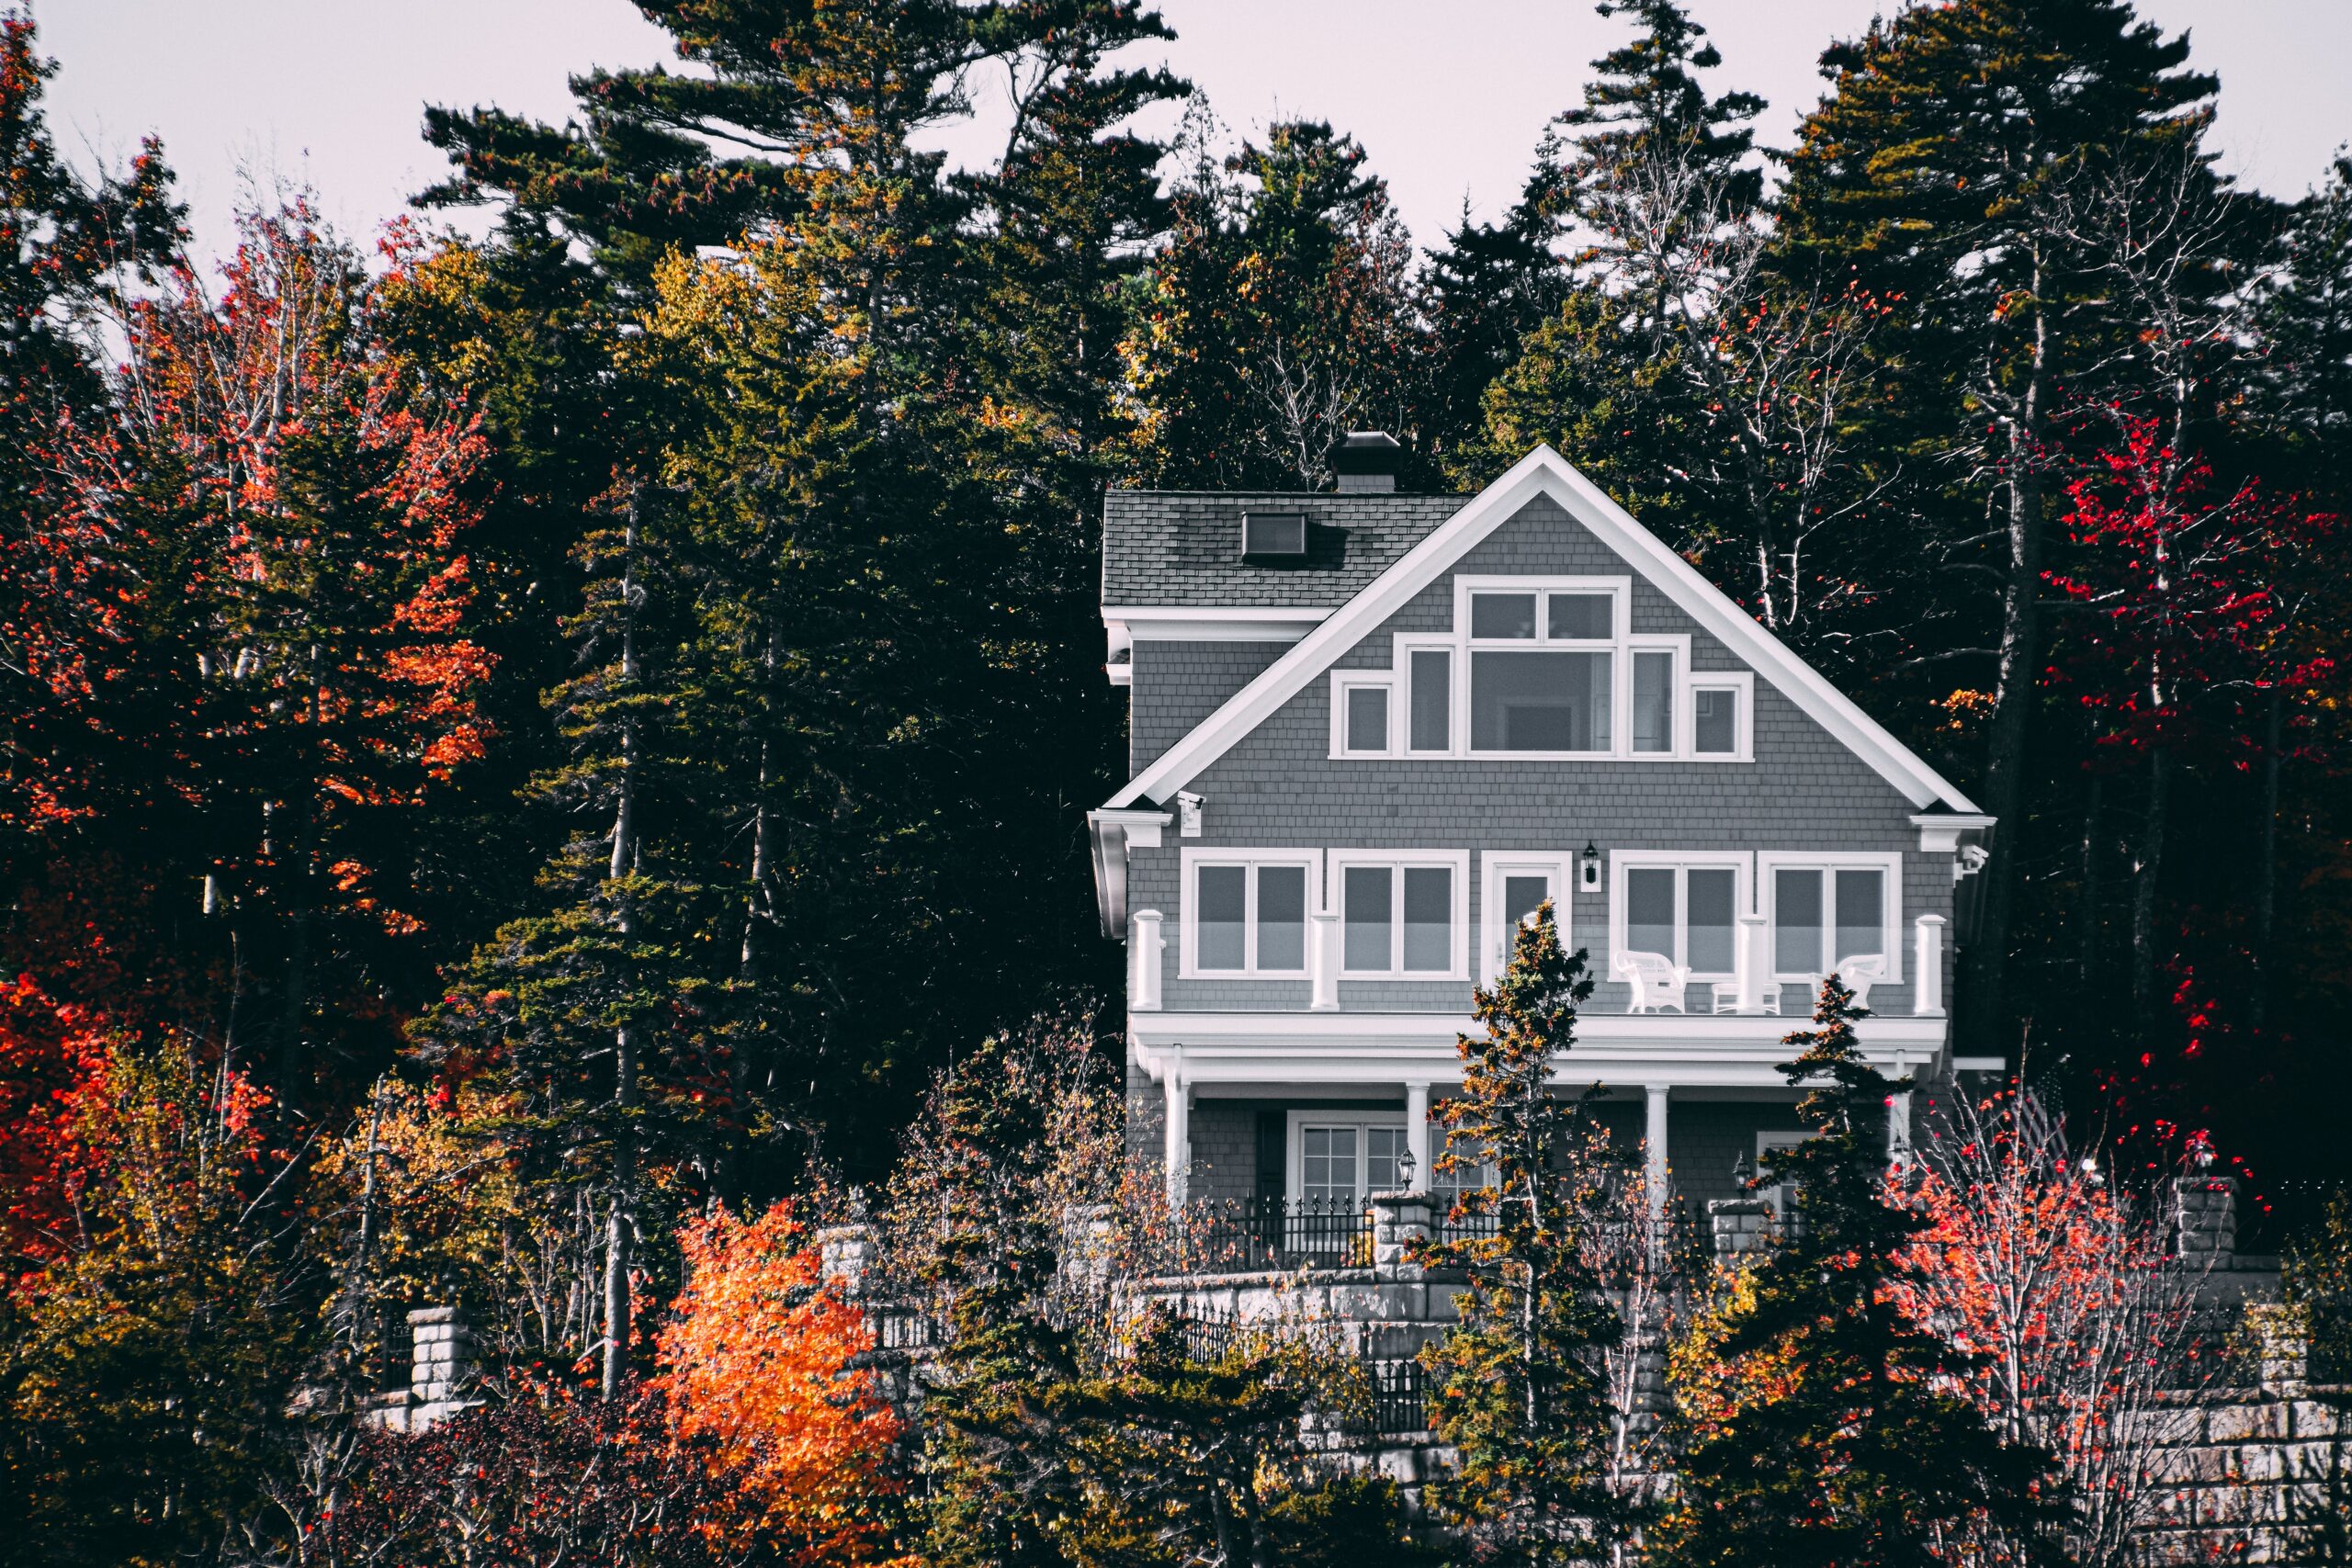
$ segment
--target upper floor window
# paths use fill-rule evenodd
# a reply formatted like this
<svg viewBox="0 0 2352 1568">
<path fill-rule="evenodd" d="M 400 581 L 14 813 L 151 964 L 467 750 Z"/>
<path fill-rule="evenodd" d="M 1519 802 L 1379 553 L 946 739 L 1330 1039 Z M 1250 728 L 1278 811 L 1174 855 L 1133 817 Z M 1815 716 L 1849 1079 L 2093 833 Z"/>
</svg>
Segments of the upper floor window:
<svg viewBox="0 0 2352 1568">
<path fill-rule="evenodd" d="M 1304 977 L 1307 970 L 1307 920 L 1310 890 L 1319 868 L 1319 859 L 1312 851 L 1186 852 L 1182 863 L 1186 881 L 1181 971 L 1186 977 Z"/>
<path fill-rule="evenodd" d="M 1883 982 L 1898 982 L 1901 953 L 1896 930 L 1900 854 L 1767 852 L 1759 855 L 1759 873 L 1772 933 L 1774 979 L 1803 982 L 1860 961 L 1876 961 Z"/>
<path fill-rule="evenodd" d="M 1338 758 L 1426 755 L 1748 761 L 1750 754 L 1752 673 L 1693 671 L 1690 634 L 1634 631 L 1632 578 L 1499 578 L 1457 577 L 1451 632 L 1395 632 L 1390 667 L 1337 669 L 1331 676 L 1332 754 Z"/>
</svg>

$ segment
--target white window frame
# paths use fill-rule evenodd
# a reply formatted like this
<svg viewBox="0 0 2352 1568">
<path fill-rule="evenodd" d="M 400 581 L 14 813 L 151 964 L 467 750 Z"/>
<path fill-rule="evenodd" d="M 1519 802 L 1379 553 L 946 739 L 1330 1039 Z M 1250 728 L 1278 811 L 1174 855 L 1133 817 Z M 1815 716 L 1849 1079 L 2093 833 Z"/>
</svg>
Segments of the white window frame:
<svg viewBox="0 0 2352 1568">
<path fill-rule="evenodd" d="M 1903 857 L 1901 852 L 1760 852 L 1757 857 L 1757 908 L 1766 917 L 1768 950 L 1775 958 L 1772 984 L 1808 983 L 1819 977 L 1826 970 L 1782 971 L 1778 968 L 1777 873 L 1781 870 L 1817 870 L 1827 874 L 1841 869 L 1881 869 L 1884 874 L 1885 900 L 1882 914 L 1882 942 L 1886 970 L 1877 985 L 1903 985 Z M 1825 946 L 1835 929 L 1834 886 L 1825 883 Z M 1833 964 L 1847 954 L 1825 953 L 1822 964 Z"/>
<path fill-rule="evenodd" d="M 1468 884 L 1470 855 L 1468 851 L 1354 850 L 1333 849 L 1326 852 L 1322 908 L 1331 911 L 1340 923 L 1333 959 L 1341 980 L 1461 982 L 1468 977 Z M 1392 886 L 1391 968 L 1374 971 L 1344 967 L 1344 872 L 1348 867 L 1387 867 L 1399 873 Z M 1402 873 L 1407 868 L 1445 867 L 1451 872 L 1450 961 L 1445 971 L 1401 969 L 1403 942 Z"/>
<path fill-rule="evenodd" d="M 1408 757 L 1471 760 L 1752 763 L 1755 676 L 1752 671 L 1694 671 L 1690 634 L 1632 631 L 1632 576 L 1464 576 L 1454 577 L 1452 630 L 1392 634 L 1389 666 L 1334 668 L 1329 672 L 1329 755 L 1334 760 L 1382 760 Z M 1471 750 L 1472 656 L 1480 651 L 1608 652 L 1611 658 L 1611 731 L 1609 749 L 1586 751 Z M 1674 659 L 1669 686 L 1676 710 L 1669 750 L 1638 752 L 1633 750 L 1634 655 L 1660 652 Z M 1449 654 L 1448 742 L 1444 750 L 1411 747 L 1411 654 L 1433 649 Z M 1471 595 L 1484 592 L 1536 595 L 1538 636 L 1532 638 L 1474 639 L 1470 634 Z M 1611 599 L 1611 636 L 1605 639 L 1555 639 L 1548 636 L 1549 605 L 1545 596 L 1556 593 L 1601 594 Z M 1705 690 L 1733 690 L 1740 694 L 1735 751 L 1701 754 L 1695 750 L 1694 694 Z M 1354 750 L 1346 747 L 1345 693 L 1369 684 L 1387 688 L 1389 744 L 1383 750 Z"/>
<path fill-rule="evenodd" d="M 1336 759 L 1390 758 L 1403 753 L 1399 732 L 1398 695 L 1404 682 L 1389 670 L 1351 668 L 1333 671 L 1330 680 L 1331 732 L 1329 755 Z M 1348 746 L 1347 694 L 1355 689 L 1378 689 L 1385 692 L 1387 705 L 1387 744 L 1381 749 L 1352 749 Z"/>
<path fill-rule="evenodd" d="M 1610 872 L 1610 964 L 1599 978 L 1615 978 L 1614 962 L 1616 955 L 1631 951 L 1627 939 L 1629 871 L 1635 869 L 1671 869 L 1679 873 L 1693 869 L 1731 869 L 1734 873 L 1734 957 L 1736 964 L 1737 916 L 1754 910 L 1755 871 L 1749 852 L 1725 851 L 1611 851 Z M 1688 928 L 1687 878 L 1678 875 L 1676 888 L 1677 908 L 1676 952 L 1664 955 L 1677 966 L 1686 962 Z M 1692 983 L 1733 979 L 1735 971 L 1691 971 Z"/>
<path fill-rule="evenodd" d="M 1403 1110 L 1341 1108 L 1323 1110 L 1291 1110 L 1286 1112 L 1285 1163 L 1285 1196 L 1295 1203 L 1304 1197 L 1304 1130 L 1307 1127 L 1353 1127 L 1359 1130 L 1357 1155 L 1357 1201 L 1368 1199 L 1368 1138 L 1363 1135 L 1365 1129 L 1377 1128 L 1408 1129 Z"/>
<path fill-rule="evenodd" d="M 1180 978 L 1190 980 L 1276 979 L 1306 983 L 1314 971 L 1314 918 L 1323 880 L 1321 851 L 1313 849 L 1187 848 L 1181 852 Z M 1273 865 L 1305 867 L 1306 927 L 1304 964 L 1298 969 L 1264 970 L 1257 967 L 1257 867 Z M 1245 882 L 1245 968 L 1202 970 L 1197 964 L 1198 870 L 1203 866 L 1243 865 L 1250 869 Z"/>
<path fill-rule="evenodd" d="M 1682 707 L 1677 716 L 1677 751 L 1684 760 L 1705 762 L 1752 762 L 1753 755 L 1755 679 L 1753 671 L 1691 671 L 1684 669 L 1678 694 Z M 1696 748 L 1696 696 L 1700 692 L 1726 690 L 1738 693 L 1734 748 L 1730 752 L 1699 752 Z"/>
<path fill-rule="evenodd" d="M 1563 950 L 1572 953 L 1576 950 L 1572 910 L 1577 856 L 1571 852 L 1483 852 L 1480 858 L 1481 908 L 1479 983 L 1491 986 L 1506 968 L 1509 955 L 1504 950 L 1513 934 L 1505 930 L 1502 904 L 1505 877 L 1538 872 L 1552 878 L 1556 923 Z"/>
</svg>

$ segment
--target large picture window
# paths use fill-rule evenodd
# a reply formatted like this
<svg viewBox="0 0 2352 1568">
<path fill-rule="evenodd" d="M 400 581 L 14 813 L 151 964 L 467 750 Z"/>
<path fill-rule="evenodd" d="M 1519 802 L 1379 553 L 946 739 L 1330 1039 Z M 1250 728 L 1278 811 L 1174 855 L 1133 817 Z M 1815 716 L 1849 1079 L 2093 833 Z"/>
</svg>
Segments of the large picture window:
<svg viewBox="0 0 2352 1568">
<path fill-rule="evenodd" d="M 1187 879 L 1182 972 L 1189 977 L 1250 976 L 1305 977 L 1307 968 L 1307 918 L 1317 863 L 1313 852 L 1269 852 L 1247 855 L 1188 851 L 1184 865 Z"/>
</svg>

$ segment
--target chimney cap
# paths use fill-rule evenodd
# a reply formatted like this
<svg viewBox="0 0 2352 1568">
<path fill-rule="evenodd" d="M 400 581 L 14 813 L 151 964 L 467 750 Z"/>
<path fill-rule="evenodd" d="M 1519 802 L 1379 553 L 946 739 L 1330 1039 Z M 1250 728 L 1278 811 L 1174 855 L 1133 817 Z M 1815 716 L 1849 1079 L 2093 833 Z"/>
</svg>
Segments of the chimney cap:
<svg viewBox="0 0 2352 1568">
<path fill-rule="evenodd" d="M 1392 436 L 1381 431 L 1351 431 L 1330 455 L 1334 471 L 1340 474 L 1395 474 L 1401 453 L 1401 446 Z"/>
</svg>

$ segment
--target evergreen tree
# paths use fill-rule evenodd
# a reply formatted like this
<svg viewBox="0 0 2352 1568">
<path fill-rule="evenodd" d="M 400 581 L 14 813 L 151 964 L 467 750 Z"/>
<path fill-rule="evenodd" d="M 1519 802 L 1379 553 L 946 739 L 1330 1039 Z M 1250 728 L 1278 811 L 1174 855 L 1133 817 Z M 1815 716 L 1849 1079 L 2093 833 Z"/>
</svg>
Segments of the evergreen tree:
<svg viewBox="0 0 2352 1568">
<path fill-rule="evenodd" d="M 2085 194 L 2163 164 L 2189 166 L 2210 184 L 2196 149 L 2210 118 L 2214 78 L 2183 68 L 2188 43 L 2137 18 L 2125 0 L 1961 0 L 1950 6 L 1909 7 L 1822 55 L 1834 90 L 1804 120 L 1779 207 L 1786 269 L 1798 277 L 1849 276 L 1873 299 L 1903 304 L 1884 349 L 1894 387 L 1863 433 L 1879 450 L 1910 454 L 1917 521 L 1883 535 L 1862 562 L 1889 620 L 1864 632 L 1913 656 L 1902 668 L 1940 671 L 1959 659 L 1975 690 L 1991 687 L 1981 797 L 2004 842 L 1986 870 L 1981 932 L 1968 953 L 1961 1026 L 1978 1040 L 2007 1034 L 2006 977 L 2021 840 L 2027 833 L 2029 743 L 2045 641 L 2041 610 L 2062 398 L 2096 398 L 2119 341 L 2135 333 L 2067 214 Z"/>
<path fill-rule="evenodd" d="M 1792 1085 L 1811 1085 L 1797 1111 L 1815 1136 L 1772 1156 L 1769 1177 L 1795 1184 L 1790 1231 L 1760 1262 L 1735 1276 L 1672 1350 L 1681 1426 L 1677 1491 L 1654 1548 L 1663 1568 L 1724 1568 L 1763 1562 L 1800 1568 L 1919 1568 L 1946 1560 L 1947 1544 L 1988 1532 L 2034 1562 L 2049 1559 L 2048 1460 L 2036 1449 L 2005 1443 L 1951 1379 L 1956 1351 L 1905 1316 L 1892 1288 L 1902 1277 L 1904 1251 L 1929 1223 L 1887 1193 L 1887 1101 L 1911 1083 L 1890 1080 L 1865 1061 L 1855 1037 L 1853 996 L 1833 975 L 1824 981 L 1813 1028 L 1787 1037 L 1803 1053 L 1781 1069 Z"/>
<path fill-rule="evenodd" d="M 2340 500 L 2352 491 L 2352 155 L 2338 152 L 2324 184 L 2298 205 L 2282 236 L 2278 278 L 2263 308 L 2260 324 L 2267 359 L 2255 388 L 2257 416 L 2296 450 L 2326 493 Z"/>
<path fill-rule="evenodd" d="M 1125 350 L 1136 395 L 1146 409 L 1136 459 L 1143 481 L 1170 488 L 1315 490 L 1329 480 L 1329 454 L 1351 428 L 1384 427 L 1412 449 L 1419 442 L 1408 423 L 1426 349 L 1408 276 L 1411 250 L 1382 182 L 1364 171 L 1361 146 L 1323 122 L 1285 121 L 1221 162 L 1208 149 L 1213 129 L 1196 104 L 1185 133 L 1193 165 L 1176 193 L 1174 237 L 1159 256 Z"/>
<path fill-rule="evenodd" d="M 1750 210 L 1761 197 L 1761 169 L 1746 165 L 1754 146 L 1750 121 L 1767 107 L 1764 98 L 1738 90 L 1711 98 L 1695 73 L 1721 66 L 1721 55 L 1679 0 L 1606 0 L 1595 8 L 1604 18 L 1625 15 L 1642 28 L 1634 38 L 1591 62 L 1595 76 L 1584 86 L 1582 105 L 1561 114 L 1555 122 L 1571 131 L 1575 149 L 1561 175 L 1579 216 L 1606 231 L 1611 191 L 1645 163 L 1670 163 L 1724 185 L 1733 210 Z"/>
<path fill-rule="evenodd" d="M 1564 954 L 1549 903 L 1518 931 L 1510 964 L 1495 987 L 1476 992 L 1474 1012 L 1487 1030 L 1483 1039 L 1460 1038 L 1464 1089 L 1440 1114 L 1449 1140 L 1440 1170 L 1492 1169 L 1495 1185 L 1462 1195 L 1462 1218 L 1491 1218 L 1492 1235 L 1471 1236 L 1438 1249 L 1438 1256 L 1468 1269 L 1469 1288 L 1455 1298 L 1459 1323 L 1422 1355 L 1431 1380 L 1430 1412 L 1434 1433 L 1459 1454 L 1455 1472 L 1430 1488 L 1438 1515 L 1469 1533 L 1483 1559 L 1544 1564 L 1585 1563 L 1628 1536 L 1636 1511 L 1606 1484 L 1613 1423 L 1600 1359 L 1623 1333 L 1592 1262 L 1591 1235 L 1603 1170 L 1585 1100 L 1558 1097 L 1552 1088 L 1572 1043 L 1577 1006 L 1592 993 L 1584 953 Z"/>
</svg>

